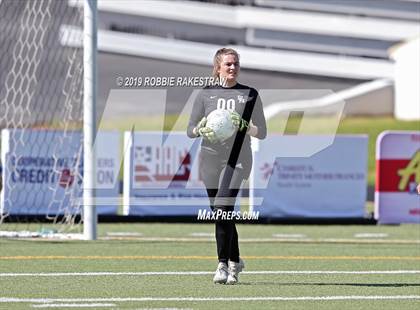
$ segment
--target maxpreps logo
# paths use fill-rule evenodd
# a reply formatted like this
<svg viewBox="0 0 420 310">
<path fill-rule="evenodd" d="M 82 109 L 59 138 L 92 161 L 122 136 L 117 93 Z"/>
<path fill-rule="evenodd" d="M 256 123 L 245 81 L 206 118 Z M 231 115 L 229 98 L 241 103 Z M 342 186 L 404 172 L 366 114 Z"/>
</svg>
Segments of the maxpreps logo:
<svg viewBox="0 0 420 310">
<path fill-rule="evenodd" d="M 188 151 L 184 149 L 180 150 L 175 146 L 164 147 L 158 146 L 140 146 L 135 147 L 134 154 L 135 164 L 134 169 L 135 171 L 134 176 L 135 182 L 175 181 L 188 181 L 191 170 L 191 157 Z"/>
</svg>

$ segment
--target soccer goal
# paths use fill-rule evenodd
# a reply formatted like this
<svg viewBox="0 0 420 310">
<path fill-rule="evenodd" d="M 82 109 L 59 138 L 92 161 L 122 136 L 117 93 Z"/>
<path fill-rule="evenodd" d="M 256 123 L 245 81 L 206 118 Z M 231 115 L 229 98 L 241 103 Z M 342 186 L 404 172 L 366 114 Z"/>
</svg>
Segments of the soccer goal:
<svg viewBox="0 0 420 310">
<path fill-rule="evenodd" d="M 0 0 L 0 20 L 2 32 L 0 39 L 0 88 L 1 172 L 0 237 L 68 237 L 96 239 L 96 212 L 94 207 L 92 146 L 95 134 L 96 71 L 96 0 L 79 0 L 83 5 L 72 6 L 66 1 L 47 0 L 29 1 Z M 83 28 L 85 33 L 84 49 L 72 48 L 65 44 L 68 39 L 62 31 L 63 26 L 72 26 Z"/>
</svg>

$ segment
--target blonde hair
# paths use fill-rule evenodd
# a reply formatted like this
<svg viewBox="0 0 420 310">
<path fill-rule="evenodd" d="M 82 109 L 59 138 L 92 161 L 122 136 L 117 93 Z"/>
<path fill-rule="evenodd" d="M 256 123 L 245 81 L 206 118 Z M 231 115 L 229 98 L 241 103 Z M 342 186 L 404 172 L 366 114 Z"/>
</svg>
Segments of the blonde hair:
<svg viewBox="0 0 420 310">
<path fill-rule="evenodd" d="M 237 51 L 231 48 L 222 48 L 218 50 L 217 51 L 214 57 L 213 62 L 214 67 L 213 68 L 213 72 L 212 74 L 214 78 L 219 78 L 218 70 L 219 70 L 222 59 L 224 55 L 235 55 L 239 63 L 239 61 L 240 57 Z"/>
</svg>

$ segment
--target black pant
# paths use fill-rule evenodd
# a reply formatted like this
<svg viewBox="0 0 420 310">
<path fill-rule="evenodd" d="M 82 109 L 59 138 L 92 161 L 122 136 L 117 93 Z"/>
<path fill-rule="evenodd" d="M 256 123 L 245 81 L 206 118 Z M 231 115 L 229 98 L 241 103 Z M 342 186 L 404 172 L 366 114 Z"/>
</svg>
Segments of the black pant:
<svg viewBox="0 0 420 310">
<path fill-rule="evenodd" d="M 205 184 L 210 202 L 211 209 L 215 212 L 219 209 L 226 212 L 234 210 L 235 201 L 244 178 L 243 169 L 238 168 L 234 168 L 227 166 L 227 161 L 222 159 L 217 155 L 202 151 L 200 155 L 200 170 L 201 178 Z M 215 234 L 217 246 L 218 261 L 226 263 L 230 260 L 235 262 L 239 262 L 239 254 L 238 235 L 235 224 L 234 219 L 225 219 L 217 218 L 215 224 Z"/>
</svg>

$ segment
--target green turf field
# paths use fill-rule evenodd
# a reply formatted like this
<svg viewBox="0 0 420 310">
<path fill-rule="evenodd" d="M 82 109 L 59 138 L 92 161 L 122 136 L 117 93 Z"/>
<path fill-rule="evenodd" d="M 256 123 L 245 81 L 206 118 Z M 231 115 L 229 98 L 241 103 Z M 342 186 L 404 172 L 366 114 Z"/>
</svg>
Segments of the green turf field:
<svg viewBox="0 0 420 310">
<path fill-rule="evenodd" d="M 68 308 L 129 309 L 339 309 L 418 309 L 420 305 L 420 227 L 416 225 L 386 226 L 327 226 L 239 225 L 238 229 L 241 241 L 241 254 L 247 266 L 236 286 L 216 285 L 211 282 L 216 263 L 213 224 L 140 224 L 99 224 L 100 237 L 98 241 L 56 241 L 40 239 L 24 240 L 0 239 L 0 309 Z M 6 224 L 2 229 L 36 229 L 37 225 Z"/>
</svg>

